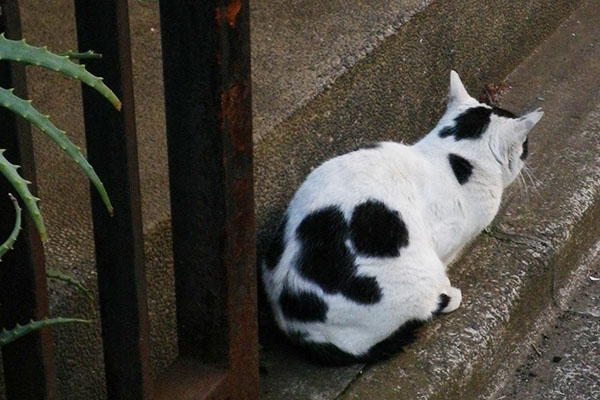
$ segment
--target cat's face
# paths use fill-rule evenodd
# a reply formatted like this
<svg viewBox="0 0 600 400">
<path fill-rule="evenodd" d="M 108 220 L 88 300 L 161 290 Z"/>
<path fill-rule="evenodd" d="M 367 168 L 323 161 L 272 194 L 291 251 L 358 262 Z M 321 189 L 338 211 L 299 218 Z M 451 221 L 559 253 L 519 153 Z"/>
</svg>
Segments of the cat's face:
<svg viewBox="0 0 600 400">
<path fill-rule="evenodd" d="M 479 102 L 469 95 L 456 72 L 452 70 L 450 81 L 450 90 L 448 98 L 448 110 L 444 118 L 447 122 L 447 126 L 442 127 L 438 133 L 441 138 L 452 136 L 457 143 L 462 142 L 465 148 L 476 154 L 479 159 L 497 163 L 501 166 L 503 185 L 507 186 L 517 177 L 523 166 L 528 153 L 528 134 L 543 116 L 543 112 L 539 109 L 518 117 L 510 112 L 496 107 L 492 107 Z"/>
</svg>

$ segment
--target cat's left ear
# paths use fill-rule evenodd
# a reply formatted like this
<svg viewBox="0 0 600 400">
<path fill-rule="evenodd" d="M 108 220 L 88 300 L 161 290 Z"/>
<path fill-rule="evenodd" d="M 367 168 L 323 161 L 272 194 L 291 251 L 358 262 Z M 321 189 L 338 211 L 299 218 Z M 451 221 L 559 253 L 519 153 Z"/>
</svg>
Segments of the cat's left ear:
<svg viewBox="0 0 600 400">
<path fill-rule="evenodd" d="M 540 107 L 535 110 L 516 119 L 515 121 L 516 125 L 515 127 L 515 131 L 519 136 L 520 139 L 525 140 L 530 130 L 540 121 L 544 114 Z"/>
<path fill-rule="evenodd" d="M 456 104 L 462 104 L 468 101 L 471 97 L 468 93 L 463 84 L 459 76 L 456 71 L 452 70 L 450 74 L 450 87 L 448 97 L 448 106 Z"/>
</svg>

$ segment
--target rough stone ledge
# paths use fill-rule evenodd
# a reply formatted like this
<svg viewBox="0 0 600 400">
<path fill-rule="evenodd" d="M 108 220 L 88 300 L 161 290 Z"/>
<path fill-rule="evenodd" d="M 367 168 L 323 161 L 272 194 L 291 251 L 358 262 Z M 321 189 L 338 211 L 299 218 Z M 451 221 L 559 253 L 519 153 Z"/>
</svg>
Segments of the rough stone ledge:
<svg viewBox="0 0 600 400">
<path fill-rule="evenodd" d="M 598 245 L 600 233 L 600 96 L 598 89 L 600 82 L 600 34 L 593 30 L 600 14 L 589 0 L 528 59 L 508 78 L 513 87 L 504 104 L 520 110 L 543 105 L 546 115 L 531 137 L 533 150 L 529 164 L 536 178 L 528 183 L 528 193 L 515 187 L 507 194 L 503 207 L 492 227 L 492 235 L 482 235 L 456 264 L 450 267 L 451 281 L 463 290 L 463 305 L 457 312 L 437 319 L 423 331 L 420 339 L 403 354 L 387 362 L 364 368 L 342 395 L 342 399 L 478 399 L 491 383 L 489 379 L 500 369 L 513 362 L 510 357 L 514 350 L 552 305 L 564 302 L 564 297 L 569 296 L 570 280 L 573 273 L 583 263 L 598 259 Z"/>
<path fill-rule="evenodd" d="M 272 363 L 269 373 L 261 381 L 262 398 L 371 399 L 462 399 L 477 398 L 486 391 L 491 376 L 506 363 L 511 352 L 534 326 L 534 322 L 546 313 L 548 306 L 567 297 L 572 272 L 586 259 L 597 257 L 597 252 L 591 251 L 600 236 L 598 196 L 600 183 L 600 145 L 598 116 L 600 73 L 600 37 L 594 26 L 600 12 L 588 1 L 507 78 L 513 87 L 504 100 L 504 107 L 520 112 L 543 106 L 546 115 L 532 134 L 528 164 L 534 178 L 525 177 L 528 189 L 519 190 L 517 183 L 507 192 L 498 218 L 492 225 L 492 236 L 482 235 L 450 270 L 451 281 L 463 290 L 463 305 L 457 312 L 435 320 L 422 331 L 420 339 L 403 354 L 387 362 L 367 367 L 360 365 L 337 369 L 328 369 L 309 364 L 292 352 L 267 349 L 264 354 Z M 325 118 L 315 116 L 323 122 L 327 129 L 331 123 Z M 300 178 L 294 174 L 288 182 Z"/>
</svg>

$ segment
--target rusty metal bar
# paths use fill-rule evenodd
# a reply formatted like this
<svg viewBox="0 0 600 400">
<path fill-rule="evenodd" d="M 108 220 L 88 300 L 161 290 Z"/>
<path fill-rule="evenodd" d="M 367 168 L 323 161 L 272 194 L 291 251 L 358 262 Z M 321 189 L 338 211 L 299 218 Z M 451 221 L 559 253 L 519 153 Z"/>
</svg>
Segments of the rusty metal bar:
<svg viewBox="0 0 600 400">
<path fill-rule="evenodd" d="M 104 78 L 107 85 L 112 88 L 122 101 L 123 109 L 119 113 L 102 97 L 90 88 L 83 86 L 83 99 L 88 157 L 103 181 L 114 206 L 114 217 L 110 217 L 95 190 L 91 189 L 94 230 L 106 377 L 108 398 L 115 399 L 148 399 L 151 391 L 151 380 L 148 356 L 148 323 L 143 239 L 132 77 L 129 29 L 128 6 L 126 0 L 92 2 L 83 0 L 75 0 L 75 6 L 78 42 L 81 51 L 91 49 L 104 55 L 101 60 L 86 60 L 87 67 L 94 73 Z"/>
<path fill-rule="evenodd" d="M 170 184 L 178 334 L 180 358 L 157 383 L 157 398 L 213 398 L 254 399 L 258 397 L 258 384 L 255 255 L 250 77 L 249 12 L 248 0 L 221 0 L 199 1 L 174 0 L 160 2 L 160 6 Z M 186 376 L 206 390 L 188 397 L 180 389 L 185 379 L 173 379 Z"/>
<path fill-rule="evenodd" d="M 13 250 L 6 254 L 0 268 L 0 328 L 12 328 L 18 323 L 23 324 L 32 319 L 41 319 L 48 316 L 48 305 L 43 248 L 37 231 L 28 215 L 25 211 L 23 228 Z M 51 336 L 48 328 L 28 335 L 2 348 L 5 387 L 7 399 L 53 399 L 55 394 Z M 26 121 L 0 107 L 0 149 L 6 149 L 5 157 L 13 163 L 21 166 L 21 174 L 32 183 L 30 190 L 36 194 L 36 176 L 30 125 Z M 11 39 L 21 39 L 21 33 L 18 3 L 14 0 L 0 0 L 0 32 L 6 32 L 6 36 Z M 0 86 L 5 87 L 14 87 L 16 95 L 26 98 L 26 83 L 24 66 L 3 61 L 0 64 Z M 14 212 L 6 194 L 15 190 L 2 176 L 0 178 L 0 241 L 4 240 L 11 231 Z"/>
</svg>

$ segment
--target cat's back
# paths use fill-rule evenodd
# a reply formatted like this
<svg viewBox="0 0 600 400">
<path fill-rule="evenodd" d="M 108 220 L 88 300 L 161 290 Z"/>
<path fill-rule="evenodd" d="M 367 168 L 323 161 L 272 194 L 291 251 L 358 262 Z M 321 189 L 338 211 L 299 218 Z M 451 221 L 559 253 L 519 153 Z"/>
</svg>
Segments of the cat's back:
<svg viewBox="0 0 600 400">
<path fill-rule="evenodd" d="M 427 160 L 417 151 L 413 147 L 393 142 L 381 142 L 372 147 L 355 151 L 330 159 L 311 172 L 296 193 L 289 206 L 290 218 L 300 217 L 320 208 L 335 204 L 343 210 L 350 210 L 358 203 L 374 198 L 392 204 L 402 203 L 406 200 L 417 195 L 418 190 L 428 173 L 429 166 Z"/>
</svg>

